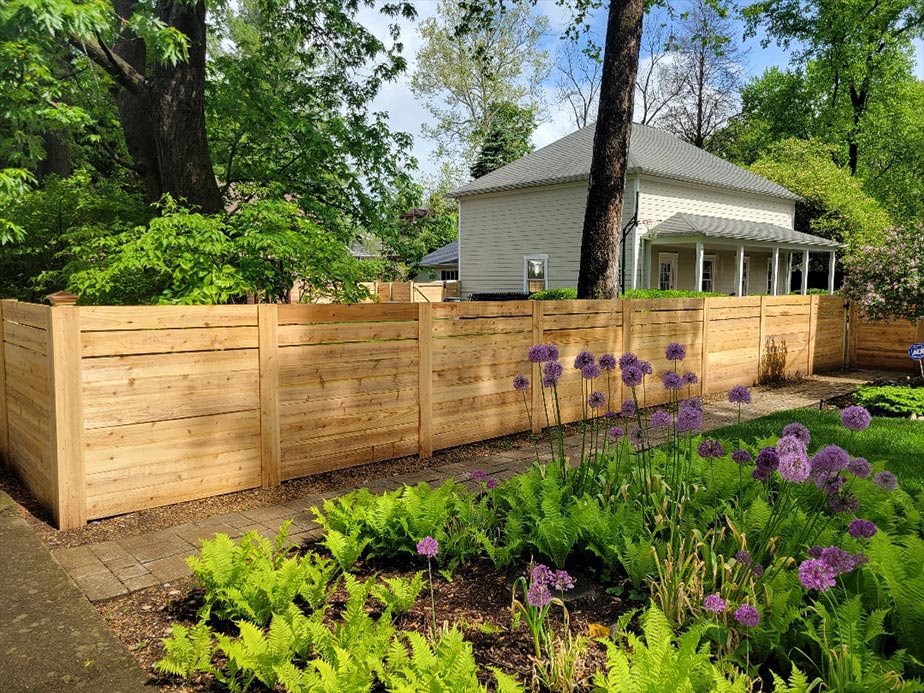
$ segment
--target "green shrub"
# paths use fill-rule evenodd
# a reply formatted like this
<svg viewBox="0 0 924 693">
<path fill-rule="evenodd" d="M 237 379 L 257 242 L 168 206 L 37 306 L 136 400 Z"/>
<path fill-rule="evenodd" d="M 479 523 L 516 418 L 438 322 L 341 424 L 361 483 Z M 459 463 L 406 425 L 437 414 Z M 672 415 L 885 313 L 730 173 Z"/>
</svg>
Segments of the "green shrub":
<svg viewBox="0 0 924 693">
<path fill-rule="evenodd" d="M 924 388 L 914 388 L 899 386 L 861 386 L 858 390 L 856 398 L 857 404 L 866 407 L 873 414 L 886 416 L 895 415 L 906 417 L 912 414 L 924 415 Z"/>
<path fill-rule="evenodd" d="M 531 300 L 573 300 L 577 298 L 577 290 L 574 288 L 557 288 L 555 289 L 548 289 L 535 292 L 528 297 Z"/>
<path fill-rule="evenodd" d="M 689 291 L 683 290 L 637 289 L 632 289 L 624 292 L 620 297 L 626 299 L 664 299 L 687 298 L 720 297 L 727 297 L 728 294 L 717 292 Z"/>
</svg>

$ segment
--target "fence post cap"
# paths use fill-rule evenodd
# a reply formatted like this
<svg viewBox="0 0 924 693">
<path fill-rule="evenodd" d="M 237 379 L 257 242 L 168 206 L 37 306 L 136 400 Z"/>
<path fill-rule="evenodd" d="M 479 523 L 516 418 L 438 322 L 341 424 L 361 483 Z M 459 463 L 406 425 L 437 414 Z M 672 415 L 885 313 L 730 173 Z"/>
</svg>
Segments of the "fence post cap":
<svg viewBox="0 0 924 693">
<path fill-rule="evenodd" d="M 45 297 L 51 304 L 53 306 L 70 306 L 75 305 L 79 298 L 77 295 L 64 291 L 58 291 Z"/>
</svg>

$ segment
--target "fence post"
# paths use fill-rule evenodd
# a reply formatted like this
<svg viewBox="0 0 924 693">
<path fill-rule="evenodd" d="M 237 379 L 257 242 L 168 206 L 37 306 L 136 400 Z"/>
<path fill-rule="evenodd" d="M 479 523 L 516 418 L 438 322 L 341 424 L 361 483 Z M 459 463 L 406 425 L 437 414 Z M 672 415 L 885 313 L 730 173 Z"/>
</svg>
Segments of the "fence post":
<svg viewBox="0 0 924 693">
<path fill-rule="evenodd" d="M 542 381 L 542 365 L 538 363 L 531 363 L 532 370 L 531 375 L 532 380 L 531 397 L 532 421 L 532 432 L 539 435 L 542 430 L 542 422 L 543 418 L 539 412 L 543 413 Z M 532 302 L 532 344 L 537 345 L 542 343 L 544 339 L 543 331 L 544 301 L 537 300 Z"/>
<path fill-rule="evenodd" d="M 708 382 L 709 348 L 710 316 L 711 301 L 711 297 L 704 297 L 702 311 L 703 318 L 702 331 L 702 358 L 700 380 L 700 393 L 702 397 L 708 394 Z"/>
<path fill-rule="evenodd" d="M 6 390 L 6 367 L 4 341 L 5 337 L 4 331 L 3 312 L 4 306 L 14 302 L 13 300 L 0 300 L 0 463 L 8 470 L 11 466 L 9 444 L 8 413 L 9 405 Z"/>
<path fill-rule="evenodd" d="M 819 310 L 819 302 L 820 296 L 811 294 L 809 304 L 809 339 L 807 359 L 808 359 L 806 375 L 812 375 L 814 372 L 814 356 L 816 348 L 818 312 Z"/>
<path fill-rule="evenodd" d="M 279 486 L 281 482 L 281 454 L 279 404 L 278 316 L 278 308 L 276 304 L 257 304 L 258 332 L 259 390 L 261 445 L 261 486 L 267 489 Z"/>
<path fill-rule="evenodd" d="M 49 309 L 48 350 L 51 437 L 52 499 L 55 520 L 59 529 L 69 529 L 85 525 L 87 520 L 85 464 L 84 460 L 80 329 L 79 308 L 75 306 L 56 306 Z"/>
<path fill-rule="evenodd" d="M 757 373 L 756 384 L 760 384 L 761 380 L 765 340 L 766 338 L 766 306 L 765 302 L 766 296 L 762 295 L 760 299 L 759 330 L 757 368 Z"/>
<path fill-rule="evenodd" d="M 916 325 L 916 334 L 915 341 L 919 343 L 924 343 L 924 316 L 922 316 L 917 318 Z"/>
<path fill-rule="evenodd" d="M 419 418 L 418 431 L 418 441 L 419 457 L 423 459 L 432 457 L 433 451 L 432 408 L 432 319 L 433 305 L 429 303 L 418 303 L 418 348 L 419 370 L 418 401 Z"/>
<path fill-rule="evenodd" d="M 848 367 L 853 368 L 858 368 L 857 346 L 859 326 L 859 312 L 855 302 L 850 302 L 849 309 L 848 328 L 848 345 L 847 349 L 848 355 Z"/>
</svg>

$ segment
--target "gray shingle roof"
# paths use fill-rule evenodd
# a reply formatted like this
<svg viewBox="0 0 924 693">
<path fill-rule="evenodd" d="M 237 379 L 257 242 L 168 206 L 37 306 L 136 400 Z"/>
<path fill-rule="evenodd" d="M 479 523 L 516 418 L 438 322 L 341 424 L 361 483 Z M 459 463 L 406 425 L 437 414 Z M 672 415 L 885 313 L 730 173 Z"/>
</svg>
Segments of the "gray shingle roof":
<svg viewBox="0 0 924 693">
<path fill-rule="evenodd" d="M 628 160 L 628 173 L 644 173 L 668 178 L 795 200 L 798 196 L 779 185 L 706 152 L 661 130 L 633 123 Z M 585 180 L 589 175 L 593 147 L 594 125 L 589 125 L 484 176 L 459 187 L 450 194 L 454 197 L 462 197 L 475 194 Z"/>
<path fill-rule="evenodd" d="M 842 243 L 800 232 L 770 223 L 747 221 L 682 213 L 676 213 L 646 233 L 645 238 L 671 238 L 681 236 L 703 236 L 711 238 L 723 238 L 746 241 L 760 241 L 803 246 L 811 246 L 835 249 L 845 247 Z"/>
<path fill-rule="evenodd" d="M 459 251 L 458 241 L 454 241 L 446 245 L 433 251 L 421 259 L 420 265 L 426 267 L 450 265 L 458 265 Z"/>
</svg>

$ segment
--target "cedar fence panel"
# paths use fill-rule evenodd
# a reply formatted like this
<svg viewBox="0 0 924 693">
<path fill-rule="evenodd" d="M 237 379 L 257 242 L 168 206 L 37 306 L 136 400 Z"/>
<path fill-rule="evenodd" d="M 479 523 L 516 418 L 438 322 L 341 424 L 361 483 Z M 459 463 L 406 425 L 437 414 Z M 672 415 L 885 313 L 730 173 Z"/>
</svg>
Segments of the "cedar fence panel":
<svg viewBox="0 0 924 693">
<path fill-rule="evenodd" d="M 533 431 L 545 424 L 540 368 L 527 360 L 528 347 L 536 343 L 556 343 L 565 370 L 558 389 L 565 423 L 581 419 L 589 387 L 572 365 L 581 350 L 619 355 L 629 350 L 654 365 L 644 395 L 649 406 L 667 399 L 659 378 L 672 365 L 664 359 L 664 346 L 674 340 L 686 346 L 686 360 L 677 367 L 700 375 L 692 394 L 719 393 L 737 384 L 751 384 L 775 369 L 788 375 L 844 365 L 844 301 L 838 298 L 788 296 L 625 301 L 497 302 L 226 306 L 44 307 L 5 301 L 0 304 L 0 453 L 41 503 L 53 511 L 60 527 L 78 526 L 89 519 L 244 489 L 277 485 L 280 481 L 355 465 L 415 454 L 427 457 L 435 450 L 530 429 L 523 394 L 512 389 L 513 377 L 522 372 L 533 382 L 525 397 L 533 414 Z M 593 382 L 592 389 L 605 392 L 612 408 L 630 395 L 615 372 Z M 851 349 L 867 356 L 871 339 L 855 335 Z M 901 341 L 876 333 L 880 343 Z"/>
<path fill-rule="evenodd" d="M 908 356 L 908 348 L 915 343 L 924 343 L 924 319 L 920 319 L 915 323 L 906 320 L 886 321 L 870 321 L 862 317 L 855 306 L 851 306 L 849 325 L 849 362 L 853 368 L 884 369 L 920 373 L 918 364 Z"/>
</svg>

